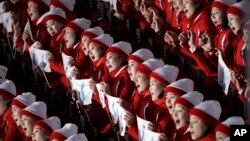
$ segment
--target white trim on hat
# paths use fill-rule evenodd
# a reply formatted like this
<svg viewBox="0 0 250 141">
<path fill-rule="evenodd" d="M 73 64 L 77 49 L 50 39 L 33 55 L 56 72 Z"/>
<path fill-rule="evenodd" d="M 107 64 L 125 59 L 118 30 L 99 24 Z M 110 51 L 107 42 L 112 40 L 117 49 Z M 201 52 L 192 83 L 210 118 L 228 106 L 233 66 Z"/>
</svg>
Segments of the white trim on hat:
<svg viewBox="0 0 250 141">
<path fill-rule="evenodd" d="M 80 134 L 76 134 L 71 136 L 67 139 L 64 141 L 88 141 L 88 140 L 84 133 L 78 133 Z"/>
<path fill-rule="evenodd" d="M 0 84 L 0 89 L 4 90 L 8 92 L 14 96 L 16 96 L 16 87 L 14 83 L 12 82 L 14 81 L 8 80 L 6 79 L 5 81 Z"/>
<path fill-rule="evenodd" d="M 40 17 L 37 23 L 38 24 L 39 24 L 48 16 L 52 16 L 53 15 L 61 17 L 65 19 L 66 19 L 66 17 L 65 12 L 60 8 L 56 7 L 51 9 L 49 9 L 51 10 L 47 12 Z"/>
</svg>

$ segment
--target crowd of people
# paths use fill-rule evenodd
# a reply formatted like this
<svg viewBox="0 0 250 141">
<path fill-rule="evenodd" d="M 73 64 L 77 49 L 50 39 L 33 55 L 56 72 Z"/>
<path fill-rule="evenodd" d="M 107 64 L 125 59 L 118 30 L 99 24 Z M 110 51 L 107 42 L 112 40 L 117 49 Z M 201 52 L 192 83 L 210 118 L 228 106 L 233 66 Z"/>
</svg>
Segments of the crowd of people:
<svg viewBox="0 0 250 141">
<path fill-rule="evenodd" d="M 244 0 L 102 0 L 3 0 L 1 9 L 2 13 L 11 13 L 8 22 L 1 23 L 0 45 L 0 141 L 77 141 L 98 140 L 105 141 L 120 140 L 161 141 L 187 141 L 191 140 L 204 141 L 223 141 L 230 140 L 230 125 L 244 125 L 250 123 L 250 103 L 249 54 L 250 1 Z M 11 31 L 7 30 L 7 24 L 11 20 Z M 86 98 L 90 98 L 90 102 L 86 102 Z M 76 82 L 80 83 L 77 90 Z"/>
</svg>

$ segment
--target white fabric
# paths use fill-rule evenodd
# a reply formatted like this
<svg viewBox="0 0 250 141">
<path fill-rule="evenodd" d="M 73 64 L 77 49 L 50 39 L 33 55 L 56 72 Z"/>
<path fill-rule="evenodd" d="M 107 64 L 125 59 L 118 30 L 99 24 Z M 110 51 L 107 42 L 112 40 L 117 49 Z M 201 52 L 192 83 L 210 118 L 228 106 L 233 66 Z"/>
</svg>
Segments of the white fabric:
<svg viewBox="0 0 250 141">
<path fill-rule="evenodd" d="M 70 123 L 66 123 L 68 124 L 65 124 L 62 128 L 55 131 L 56 132 L 57 132 L 63 135 L 68 138 L 69 137 L 75 134 L 77 134 L 78 130 L 78 127 L 74 124 Z"/>
<path fill-rule="evenodd" d="M 123 52 L 128 55 L 132 53 L 132 47 L 130 43 L 129 42 L 121 41 L 119 42 L 118 42 L 112 45 L 111 47 L 117 48 Z"/>
<path fill-rule="evenodd" d="M 111 114 L 112 118 L 114 124 L 116 124 L 118 120 L 118 115 L 119 117 L 118 112 L 118 103 L 120 100 L 120 98 L 111 96 L 110 95 L 106 95 L 106 96 L 108 100 L 108 104 L 109 110 Z"/>
<path fill-rule="evenodd" d="M 8 68 L 2 65 L 0 65 L 0 78 L 5 78 L 7 74 Z"/>
<path fill-rule="evenodd" d="M 179 70 L 176 66 L 170 65 L 164 65 L 164 66 L 155 70 L 154 69 L 154 73 L 158 74 L 160 77 L 164 79 L 170 83 L 174 82 L 175 81 L 176 81 L 179 71 Z"/>
<path fill-rule="evenodd" d="M 237 116 L 234 116 L 230 117 L 221 123 L 229 127 L 231 126 L 229 125 L 244 125 L 245 123 L 242 117 Z"/>
<path fill-rule="evenodd" d="M 193 91 L 191 91 L 182 96 L 180 97 L 182 98 L 193 104 L 195 106 L 201 103 L 202 102 L 204 97 L 203 94 L 199 93 L 201 92 Z"/>
<path fill-rule="evenodd" d="M 113 37 L 108 34 L 102 34 L 97 37 L 93 39 L 96 40 L 104 44 L 109 47 L 110 46 L 114 43 Z"/>
<path fill-rule="evenodd" d="M 164 66 L 164 62 L 160 59 L 152 58 L 153 59 L 149 59 L 143 62 L 142 64 L 146 65 L 151 71 L 154 71 L 156 69 Z"/>
<path fill-rule="evenodd" d="M 23 94 L 16 96 L 18 97 L 13 98 L 19 101 L 25 105 L 28 106 L 32 104 L 34 101 L 35 103 L 36 97 L 36 96 L 30 92 L 25 92 L 27 93 L 21 93 Z"/>
<path fill-rule="evenodd" d="M 40 17 L 37 23 L 37 24 L 41 23 L 44 19 L 45 18 L 48 16 L 52 15 L 56 15 L 65 19 L 66 19 L 66 16 L 64 11 L 60 8 L 56 7 L 57 8 L 49 9 L 51 10 L 47 12 Z"/>
<path fill-rule="evenodd" d="M 205 101 L 195 106 L 194 108 L 198 109 L 204 112 L 218 120 L 219 120 L 221 113 L 221 106 L 219 102 L 214 100 L 209 100 Z"/>
<path fill-rule="evenodd" d="M 76 134 L 71 136 L 67 139 L 64 141 L 88 141 L 88 140 L 84 133 L 78 133 L 80 134 Z"/>
<path fill-rule="evenodd" d="M 40 101 L 36 101 L 38 102 L 34 102 L 30 105 L 24 109 L 24 110 L 34 114 L 44 119 L 47 117 L 47 106 L 44 102 Z"/>
<path fill-rule="evenodd" d="M 14 81 L 8 80 L 5 81 L 0 84 L 0 89 L 4 90 L 15 96 L 16 96 L 16 87 L 14 83 L 12 82 Z"/>
<path fill-rule="evenodd" d="M 131 55 L 136 56 L 138 57 L 144 61 L 146 61 L 146 60 L 154 58 L 154 55 L 149 49 L 144 48 L 140 49 L 136 51 Z"/>
<path fill-rule="evenodd" d="M 85 32 L 89 32 L 94 34 L 98 36 L 102 34 L 104 34 L 104 32 L 102 28 L 98 27 L 93 27 L 95 28 L 89 28 L 85 30 Z"/>
<path fill-rule="evenodd" d="M 185 92 L 188 92 L 193 91 L 194 87 L 194 83 L 193 80 L 186 78 L 182 79 L 181 79 L 174 82 L 167 86 L 168 87 L 173 87 L 181 90 Z"/>
<path fill-rule="evenodd" d="M 236 0 L 214 0 L 220 2 L 228 6 L 229 6 L 236 3 L 238 1 Z"/>
<path fill-rule="evenodd" d="M 48 61 L 46 59 L 46 55 L 48 52 L 48 51 L 35 48 L 35 47 L 37 44 L 37 42 L 33 43 L 31 47 L 30 46 L 29 51 L 32 63 L 33 68 L 38 67 L 40 67 L 41 70 L 45 70 L 46 65 L 49 65 Z"/>
<path fill-rule="evenodd" d="M 82 29 L 85 30 L 89 28 L 91 24 L 91 21 L 88 19 L 82 18 L 78 18 L 72 21 L 72 22 Z"/>
<path fill-rule="evenodd" d="M 52 128 L 53 130 L 54 131 L 60 128 L 61 128 L 61 123 L 60 119 L 56 116 L 52 116 L 52 117 L 45 119 L 42 121 L 44 122 Z"/>
<path fill-rule="evenodd" d="M 250 12 L 249 8 L 250 6 L 250 2 L 245 0 L 242 1 L 234 4 L 232 6 L 237 8 L 242 11 L 245 15 L 245 18 L 243 19 L 248 19 L 250 16 Z"/>
</svg>

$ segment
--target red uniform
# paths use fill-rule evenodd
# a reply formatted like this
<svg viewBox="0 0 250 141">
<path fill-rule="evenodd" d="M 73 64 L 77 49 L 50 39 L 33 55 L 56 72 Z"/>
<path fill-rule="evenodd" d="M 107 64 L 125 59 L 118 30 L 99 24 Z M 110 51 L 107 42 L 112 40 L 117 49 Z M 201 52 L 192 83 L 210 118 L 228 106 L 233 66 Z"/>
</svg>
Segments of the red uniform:
<svg viewBox="0 0 250 141">
<path fill-rule="evenodd" d="M 182 128 L 176 130 L 176 131 L 173 132 L 175 133 L 171 136 L 170 141 L 192 141 L 190 133 L 187 129 L 188 129 L 188 125 L 185 125 L 187 126 L 181 127 Z"/>
<path fill-rule="evenodd" d="M 24 134 L 21 133 L 20 131 L 21 131 L 20 129 L 21 127 L 18 128 L 14 120 L 12 120 L 14 119 L 10 117 L 7 121 L 7 124 L 5 129 L 6 129 L 4 141 L 18 141 L 16 140 L 20 141 L 24 141 L 24 136 L 25 138 Z"/>
<path fill-rule="evenodd" d="M 91 63 L 90 70 L 90 75 L 93 80 L 98 83 L 102 81 L 106 81 L 108 77 L 109 73 L 108 74 L 108 69 L 106 65 L 106 58 L 104 57 L 102 57 L 96 61 Z"/>
<path fill-rule="evenodd" d="M 242 57 L 245 56 L 246 51 L 245 51 L 247 48 L 247 42 L 246 44 L 244 40 L 242 39 L 244 38 L 241 38 L 238 43 L 238 44 L 234 57 L 235 55 L 234 59 L 235 57 L 235 64 L 239 66 L 244 67 L 246 66 L 246 60 L 243 59 L 246 59 Z"/>
<path fill-rule="evenodd" d="M 11 118 L 12 113 L 12 109 L 10 108 L 8 108 L 4 114 L 2 118 L 1 116 L 0 123 L 0 139 L 4 139 L 5 135 L 5 131 L 7 123 L 7 121 L 10 117 Z"/>
</svg>

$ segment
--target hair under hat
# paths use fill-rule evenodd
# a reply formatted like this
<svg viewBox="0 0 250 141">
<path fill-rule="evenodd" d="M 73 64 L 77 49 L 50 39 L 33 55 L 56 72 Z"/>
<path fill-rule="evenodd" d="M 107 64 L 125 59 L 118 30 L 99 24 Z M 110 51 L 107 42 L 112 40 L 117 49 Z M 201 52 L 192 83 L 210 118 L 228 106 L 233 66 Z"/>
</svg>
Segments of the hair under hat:
<svg viewBox="0 0 250 141">
<path fill-rule="evenodd" d="M 164 93 L 166 94 L 170 92 L 171 92 L 179 97 L 183 95 L 188 92 L 193 91 L 194 87 L 194 83 L 193 80 L 186 78 L 182 79 L 181 79 L 172 83 L 165 88 Z"/>
<path fill-rule="evenodd" d="M 130 55 L 129 54 L 128 60 L 133 60 L 139 63 L 142 63 L 147 60 L 150 59 L 154 58 L 154 56 L 152 52 L 148 49 L 144 48 L 140 49 L 136 51 Z"/>
<path fill-rule="evenodd" d="M 36 124 L 32 127 L 35 128 L 37 126 L 41 128 L 43 128 L 41 129 L 49 135 L 54 131 L 60 128 L 61 128 L 61 122 L 59 118 L 55 116 L 49 118 L 42 120 L 41 120 L 35 123 Z"/>
<path fill-rule="evenodd" d="M 178 104 L 183 106 L 187 108 L 189 110 L 195 106 L 202 102 L 204 97 L 203 94 L 200 93 L 196 91 L 191 91 L 183 95 L 175 100 L 174 105 Z"/>
<path fill-rule="evenodd" d="M 209 100 L 202 102 L 194 107 L 195 108 L 192 108 L 189 114 L 192 115 L 194 115 L 198 117 L 207 124 L 210 125 L 215 126 L 219 123 L 219 119 L 221 114 L 221 106 L 219 102 L 214 100 Z"/>
<path fill-rule="evenodd" d="M 2 96 L 8 100 L 13 99 L 16 95 L 16 87 L 14 83 L 10 80 L 6 80 L 0 84 L 0 96 Z"/>
<path fill-rule="evenodd" d="M 35 102 L 36 98 L 36 96 L 30 92 L 26 92 L 28 93 L 23 93 L 20 95 L 19 95 L 13 99 L 12 104 L 13 105 L 14 105 L 20 108 L 21 109 L 23 109 L 30 105 L 34 102 Z"/>
</svg>

